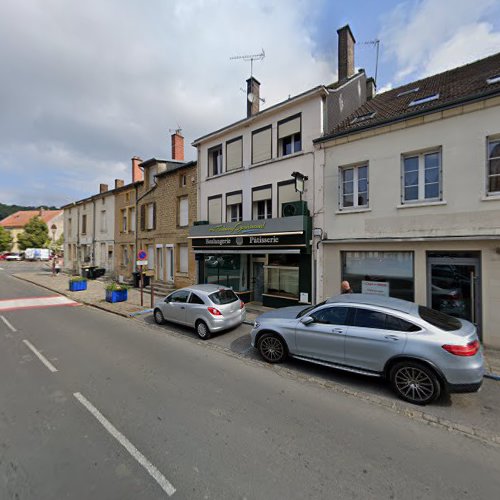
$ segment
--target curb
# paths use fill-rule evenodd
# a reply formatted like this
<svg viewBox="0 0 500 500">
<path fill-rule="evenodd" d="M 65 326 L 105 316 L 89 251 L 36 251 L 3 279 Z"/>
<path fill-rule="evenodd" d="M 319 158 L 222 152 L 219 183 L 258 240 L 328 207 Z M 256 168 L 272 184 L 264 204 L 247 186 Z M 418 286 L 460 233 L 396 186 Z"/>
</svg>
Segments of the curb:
<svg viewBox="0 0 500 500">
<path fill-rule="evenodd" d="M 402 406 L 398 401 L 351 389 L 341 384 L 324 380 L 315 376 L 303 375 L 287 367 L 276 365 L 270 365 L 262 361 L 250 358 L 243 353 L 236 352 L 227 347 L 189 337 L 167 328 L 152 324 L 143 324 L 143 328 L 153 329 L 177 338 L 187 340 L 215 351 L 227 354 L 248 364 L 260 366 L 273 372 L 278 375 L 305 382 L 340 393 L 352 398 L 365 401 L 411 419 L 434 427 L 438 427 L 496 447 L 500 446 L 500 436 L 492 432 L 461 424 L 415 409 Z M 138 313 L 123 313 L 111 310 L 94 303 L 80 302 L 86 305 L 130 319 L 132 315 L 136 316 L 149 311 L 138 311 Z M 67 296 L 66 294 L 17 275 L 11 275 L 19 279 L 34 284 L 42 288 Z M 497 375 L 487 374 L 487 378 L 497 377 L 500 379 Z M 246 321 L 242 323 L 254 325 Z"/>
</svg>

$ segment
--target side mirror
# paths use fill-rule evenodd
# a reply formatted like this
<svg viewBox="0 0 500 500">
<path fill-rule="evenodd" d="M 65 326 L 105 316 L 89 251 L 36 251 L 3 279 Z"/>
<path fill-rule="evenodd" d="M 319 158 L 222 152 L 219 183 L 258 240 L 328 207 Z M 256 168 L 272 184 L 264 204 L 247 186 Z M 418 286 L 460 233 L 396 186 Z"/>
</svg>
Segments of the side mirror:
<svg viewBox="0 0 500 500">
<path fill-rule="evenodd" d="M 308 325 L 314 322 L 314 318 L 310 316 L 305 316 L 305 317 L 301 319 L 302 324 L 307 325 Z"/>
</svg>

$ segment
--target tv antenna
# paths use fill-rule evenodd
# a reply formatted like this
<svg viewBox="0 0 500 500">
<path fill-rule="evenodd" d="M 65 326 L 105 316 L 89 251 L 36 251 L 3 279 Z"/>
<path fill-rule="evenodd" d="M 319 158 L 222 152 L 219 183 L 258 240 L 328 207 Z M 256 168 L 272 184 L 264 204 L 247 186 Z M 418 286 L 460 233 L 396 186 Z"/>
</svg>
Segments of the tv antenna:
<svg viewBox="0 0 500 500">
<path fill-rule="evenodd" d="M 177 123 L 177 128 L 173 129 L 169 128 L 169 132 L 171 133 L 175 133 L 181 135 L 182 135 L 182 129 L 180 125 L 178 124 Z"/>
<path fill-rule="evenodd" d="M 362 45 L 370 45 L 376 47 L 376 57 L 375 72 L 375 76 L 374 79 L 376 84 L 377 82 L 378 65 L 379 57 L 379 50 L 380 42 L 379 38 L 374 40 L 367 41 L 359 43 Z"/>
<path fill-rule="evenodd" d="M 250 61 L 251 71 L 250 77 L 251 76 L 252 78 L 253 74 L 253 61 L 263 60 L 265 57 L 265 52 L 263 48 L 261 52 L 262 53 L 256 54 L 246 55 L 234 56 L 230 57 L 230 60 L 242 60 L 246 62 Z"/>
</svg>

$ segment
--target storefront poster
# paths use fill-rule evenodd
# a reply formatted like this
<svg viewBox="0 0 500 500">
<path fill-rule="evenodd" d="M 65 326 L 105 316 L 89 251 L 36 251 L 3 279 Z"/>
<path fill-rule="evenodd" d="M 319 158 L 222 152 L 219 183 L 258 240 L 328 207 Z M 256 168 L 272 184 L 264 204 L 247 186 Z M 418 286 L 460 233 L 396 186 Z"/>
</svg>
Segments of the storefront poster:
<svg viewBox="0 0 500 500">
<path fill-rule="evenodd" d="M 370 281 L 362 280 L 362 293 L 367 294 L 383 296 L 389 296 L 389 282 L 384 282 Z"/>
</svg>

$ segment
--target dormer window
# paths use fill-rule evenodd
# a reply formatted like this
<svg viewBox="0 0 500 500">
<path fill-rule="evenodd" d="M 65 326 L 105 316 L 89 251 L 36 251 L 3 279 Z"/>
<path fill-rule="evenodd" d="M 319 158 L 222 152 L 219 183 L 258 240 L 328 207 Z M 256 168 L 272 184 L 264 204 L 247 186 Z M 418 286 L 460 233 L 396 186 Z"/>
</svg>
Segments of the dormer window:
<svg viewBox="0 0 500 500">
<path fill-rule="evenodd" d="M 396 96 L 399 97 L 413 93 L 415 93 L 419 91 L 420 90 L 419 87 L 418 87 L 403 91 L 401 92 Z"/>
<path fill-rule="evenodd" d="M 431 95 L 418 99 L 414 100 L 409 103 L 409 107 L 418 105 L 433 101 L 439 99 L 440 95 L 438 92 L 437 94 Z"/>
<path fill-rule="evenodd" d="M 350 122 L 350 124 L 353 124 L 361 122 L 368 120 L 372 118 L 376 115 L 376 112 L 371 112 L 366 114 L 354 117 Z"/>
<path fill-rule="evenodd" d="M 500 83 L 500 74 L 497 74 L 487 79 L 486 82 L 489 85 L 497 83 Z"/>
</svg>

